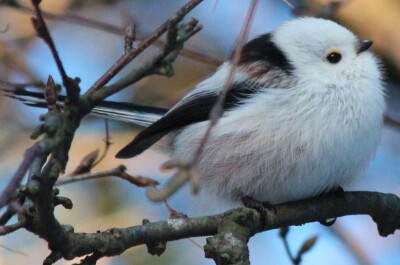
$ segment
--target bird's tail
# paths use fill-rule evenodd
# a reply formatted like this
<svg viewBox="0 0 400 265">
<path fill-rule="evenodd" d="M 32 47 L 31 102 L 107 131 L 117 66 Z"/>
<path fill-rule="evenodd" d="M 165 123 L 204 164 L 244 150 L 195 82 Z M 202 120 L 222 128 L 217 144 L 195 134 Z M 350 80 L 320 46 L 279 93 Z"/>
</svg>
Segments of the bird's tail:
<svg viewBox="0 0 400 265">
<path fill-rule="evenodd" d="M 90 114 L 94 116 L 131 123 L 146 127 L 153 123 L 162 117 L 167 111 L 166 109 L 123 102 L 103 101 L 93 108 Z M 47 107 L 46 101 L 44 95 L 41 93 L 29 91 L 22 89 L 11 90 L 9 89 L 1 89 L 7 96 L 18 100 L 29 106 L 45 108 Z M 63 107 L 65 96 L 58 96 L 57 105 L 61 108 Z"/>
</svg>

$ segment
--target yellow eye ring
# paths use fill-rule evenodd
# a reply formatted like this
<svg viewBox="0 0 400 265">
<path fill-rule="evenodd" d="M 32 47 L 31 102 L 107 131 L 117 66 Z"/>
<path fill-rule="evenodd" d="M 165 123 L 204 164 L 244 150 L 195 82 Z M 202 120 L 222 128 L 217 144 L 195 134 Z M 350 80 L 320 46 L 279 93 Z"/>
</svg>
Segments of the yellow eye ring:
<svg viewBox="0 0 400 265">
<path fill-rule="evenodd" d="M 334 64 L 338 63 L 341 59 L 342 57 L 341 53 L 337 50 L 331 50 L 326 57 L 326 58 L 330 63 Z"/>
</svg>

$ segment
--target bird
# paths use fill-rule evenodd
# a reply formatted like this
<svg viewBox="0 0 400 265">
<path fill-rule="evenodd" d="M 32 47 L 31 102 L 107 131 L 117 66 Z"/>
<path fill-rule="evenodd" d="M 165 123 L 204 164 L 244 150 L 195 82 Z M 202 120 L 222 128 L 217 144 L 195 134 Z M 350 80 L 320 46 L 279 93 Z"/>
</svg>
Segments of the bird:
<svg viewBox="0 0 400 265">
<path fill-rule="evenodd" d="M 374 154 L 379 141 L 385 106 L 385 97 L 382 68 L 379 59 L 369 50 L 373 41 L 358 38 L 349 30 L 333 21 L 319 18 L 303 17 L 287 21 L 271 32 L 254 38 L 244 45 L 223 106 L 223 114 L 213 128 L 196 165 L 200 178 L 200 187 L 212 196 L 228 202 L 238 202 L 248 196 L 257 201 L 275 204 L 309 198 L 328 193 L 353 181 L 362 174 Z M 132 158 L 153 146 L 163 138 L 168 138 L 164 149 L 172 159 L 191 161 L 209 125 L 211 112 L 219 97 L 233 64 L 231 58 L 220 66 L 213 75 L 201 82 L 169 110 L 155 107 L 137 105 L 130 103 L 104 101 L 93 109 L 91 115 L 135 123 L 145 127 L 133 140 L 117 153 L 116 158 Z M 30 105 L 45 107 L 44 97 L 39 93 L 22 90 L 15 90 L 7 94 Z"/>
</svg>

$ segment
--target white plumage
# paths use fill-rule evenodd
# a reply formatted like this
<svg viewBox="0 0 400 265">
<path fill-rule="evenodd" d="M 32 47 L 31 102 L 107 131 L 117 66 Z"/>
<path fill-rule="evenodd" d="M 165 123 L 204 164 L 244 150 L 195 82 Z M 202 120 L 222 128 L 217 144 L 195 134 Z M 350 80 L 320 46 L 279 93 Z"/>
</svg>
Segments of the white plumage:
<svg viewBox="0 0 400 265">
<path fill-rule="evenodd" d="M 230 200 L 238 200 L 247 194 L 257 200 L 277 203 L 311 197 L 347 183 L 359 176 L 374 154 L 379 138 L 383 112 L 385 107 L 381 75 L 377 61 L 370 52 L 356 53 L 358 39 L 346 29 L 333 22 L 321 19 L 303 18 L 288 22 L 275 31 L 273 40 L 286 55 L 294 66 L 292 86 L 275 89 L 266 88 L 255 97 L 248 99 L 251 103 L 245 104 L 225 113 L 213 130 L 199 164 L 202 185 L 212 193 Z M 191 157 L 203 136 L 209 122 L 206 121 L 185 127 L 175 140 L 172 156 L 186 160 Z M 213 76 L 199 85 L 188 97 L 194 97 L 198 93 L 222 87 L 228 72 L 229 64 L 225 63 Z M 333 65 L 326 61 L 326 56 L 331 49 L 340 51 L 343 59 L 337 64 Z M 235 77 L 235 83 L 246 78 L 246 72 L 239 69 Z"/>
</svg>

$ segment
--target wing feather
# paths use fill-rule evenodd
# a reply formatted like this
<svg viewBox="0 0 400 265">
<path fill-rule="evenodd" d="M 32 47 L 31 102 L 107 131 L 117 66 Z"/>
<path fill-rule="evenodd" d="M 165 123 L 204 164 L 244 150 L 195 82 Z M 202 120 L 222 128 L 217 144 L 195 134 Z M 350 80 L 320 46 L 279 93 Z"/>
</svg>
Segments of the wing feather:
<svg viewBox="0 0 400 265">
<path fill-rule="evenodd" d="M 208 90 L 206 91 L 202 90 L 197 93 L 193 93 L 189 96 L 185 98 L 160 119 L 142 131 L 127 145 L 117 153 L 116 158 L 127 158 L 134 157 L 150 147 L 164 136 L 170 132 L 198 122 L 204 121 L 209 119 L 210 112 L 217 101 L 219 96 L 216 91 Z M 245 99 L 249 98 L 253 94 L 258 92 L 260 87 L 250 82 L 241 82 L 241 83 L 233 85 L 228 92 L 224 105 L 224 110 L 229 110 L 245 103 Z"/>
</svg>

